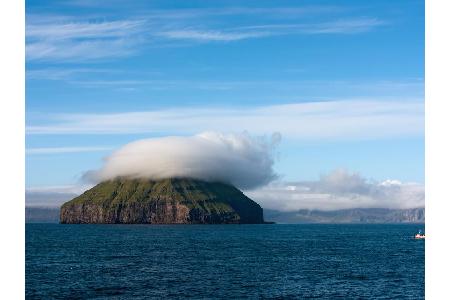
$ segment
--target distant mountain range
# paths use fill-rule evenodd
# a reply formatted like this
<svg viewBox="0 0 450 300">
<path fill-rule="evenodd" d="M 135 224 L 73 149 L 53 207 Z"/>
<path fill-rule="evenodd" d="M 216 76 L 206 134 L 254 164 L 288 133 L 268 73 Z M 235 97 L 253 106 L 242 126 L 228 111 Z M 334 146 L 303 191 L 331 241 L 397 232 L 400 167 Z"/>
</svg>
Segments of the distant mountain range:
<svg viewBox="0 0 450 300">
<path fill-rule="evenodd" d="M 331 211 L 313 210 L 301 210 L 293 212 L 283 212 L 272 210 L 264 209 L 264 218 L 268 221 L 272 221 L 278 223 L 425 223 L 425 208 L 421 207 L 422 208 L 400 209 L 374 208 L 360 208 L 336 210 Z"/>
<path fill-rule="evenodd" d="M 60 208 L 38 207 L 26 207 L 25 210 L 25 219 L 26 223 L 59 223 Z"/>
<path fill-rule="evenodd" d="M 373 208 L 356 208 L 354 209 L 347 209 L 330 211 L 312 210 L 301 210 L 294 212 L 283 212 L 272 210 L 264 209 L 264 217 L 266 221 L 280 223 L 370 223 L 425 223 L 425 208 L 399 209 Z M 26 222 L 31 223 L 58 223 L 60 216 L 60 208 L 31 207 L 27 207 L 25 212 Z"/>
</svg>

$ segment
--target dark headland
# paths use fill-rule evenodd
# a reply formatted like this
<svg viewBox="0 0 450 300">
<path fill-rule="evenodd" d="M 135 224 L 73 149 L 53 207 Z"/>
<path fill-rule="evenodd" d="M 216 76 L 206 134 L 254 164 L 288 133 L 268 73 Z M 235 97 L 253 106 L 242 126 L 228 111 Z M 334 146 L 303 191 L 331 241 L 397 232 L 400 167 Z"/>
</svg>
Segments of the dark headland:
<svg viewBox="0 0 450 300">
<path fill-rule="evenodd" d="M 264 223 L 263 210 L 258 204 L 246 196 L 238 189 L 231 185 L 217 182 L 208 182 L 191 179 L 170 179 L 156 180 L 119 178 L 114 180 L 102 182 L 79 196 L 64 204 L 60 211 L 60 222 L 70 224 L 92 223 L 117 224 L 260 224 Z"/>
</svg>

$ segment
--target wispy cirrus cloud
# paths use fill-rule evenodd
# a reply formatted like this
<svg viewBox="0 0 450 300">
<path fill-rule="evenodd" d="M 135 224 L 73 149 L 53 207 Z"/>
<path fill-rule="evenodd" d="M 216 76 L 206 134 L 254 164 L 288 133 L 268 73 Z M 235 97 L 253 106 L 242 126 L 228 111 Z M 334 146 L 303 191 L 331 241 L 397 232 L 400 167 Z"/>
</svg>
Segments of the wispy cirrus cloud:
<svg viewBox="0 0 450 300">
<path fill-rule="evenodd" d="M 186 9 L 145 11 L 132 15 L 128 18 L 82 17 L 27 14 L 26 33 L 26 45 L 27 61 L 66 61 L 91 60 L 120 57 L 134 55 L 148 47 L 177 46 L 179 42 L 229 42 L 285 35 L 344 34 L 360 33 L 369 31 L 387 23 L 376 18 L 348 16 L 336 18 L 335 14 L 341 12 L 342 8 L 331 6 L 306 6 L 293 8 L 281 7 L 276 8 L 254 7 L 250 8 L 236 7 L 226 7 L 222 9 Z M 307 18 L 314 15 L 321 16 L 320 21 L 315 21 Z M 237 21 L 232 17 L 245 15 L 244 21 Z"/>
<path fill-rule="evenodd" d="M 189 40 L 202 41 L 235 41 L 252 38 L 258 38 L 266 36 L 272 35 L 272 33 L 265 31 L 237 31 L 233 30 L 227 31 L 212 30 L 184 29 L 178 30 L 161 31 L 158 35 L 166 38 L 175 39 Z"/>
<path fill-rule="evenodd" d="M 45 16 L 41 18 L 35 15 L 31 15 L 27 20 L 26 29 L 26 54 L 28 60 L 53 60 L 94 59 L 125 56 L 131 54 L 135 51 L 134 47 L 139 43 L 138 33 L 142 32 L 144 21 L 140 20 L 103 21 L 87 20 L 81 20 L 70 17 L 61 17 Z"/>
<path fill-rule="evenodd" d="M 131 32 L 137 32 L 141 30 L 144 21 L 140 20 L 123 20 L 119 21 L 86 21 L 82 22 L 76 21 L 71 21 L 59 24 L 44 22 L 32 22 L 26 26 L 27 39 L 57 39 L 61 40 L 77 38 L 87 39 L 91 38 L 95 39 L 100 38 L 111 38 L 126 37 Z"/>
<path fill-rule="evenodd" d="M 94 67 L 35 67 L 26 69 L 26 80 L 52 80 L 56 81 L 60 80 L 75 84 L 95 86 L 98 85 L 116 84 L 121 85 L 119 82 L 128 83 L 124 85 L 127 86 L 134 84 L 146 84 L 146 80 L 123 80 L 119 81 L 118 79 L 86 80 L 86 78 L 92 77 L 99 78 L 121 78 L 125 77 L 128 78 L 140 76 L 140 77 L 161 75 L 162 72 L 152 70 L 138 71 L 95 67 Z"/>
<path fill-rule="evenodd" d="M 122 6 L 132 11 L 141 13 L 152 18 L 169 19 L 207 18 L 210 17 L 216 18 L 222 16 L 235 16 L 256 15 L 268 18 L 282 18 L 311 16 L 344 12 L 350 10 L 344 6 L 330 5 L 304 5 L 300 6 L 267 7 L 235 6 L 213 7 L 193 8 L 171 9 L 153 9 L 149 10 L 145 7 L 133 2 L 133 3 L 121 1 L 99 1 L 77 0 L 66 2 L 75 6 L 98 7 L 103 7 L 107 5 L 114 5 L 116 8 Z"/>
<path fill-rule="evenodd" d="M 115 70 L 109 69 L 91 68 L 36 68 L 32 69 L 26 69 L 26 78 L 30 80 L 35 80 L 33 79 L 42 80 L 68 80 L 80 75 L 99 74 L 117 74 L 122 72 Z"/>
<path fill-rule="evenodd" d="M 335 34 L 355 34 L 369 31 L 379 26 L 387 24 L 385 22 L 375 18 L 362 18 L 358 19 L 339 20 L 330 22 L 302 24 L 276 24 L 249 26 L 219 30 L 199 29 L 180 29 L 164 31 L 157 34 L 166 38 L 177 39 L 192 40 L 201 41 L 222 41 L 226 42 L 254 38 L 259 38 L 271 36 L 294 35 Z"/>
<path fill-rule="evenodd" d="M 240 132 L 245 129 L 254 134 L 264 134 L 276 131 L 288 138 L 301 139 L 366 139 L 411 136 L 422 136 L 424 132 L 424 109 L 422 101 L 366 101 L 348 100 L 344 101 L 313 102 L 241 108 L 226 108 L 170 109 L 151 111 L 102 114 L 63 114 L 50 116 L 46 123 L 37 125 L 32 124 L 27 126 L 27 134 L 128 134 L 132 133 L 173 134 L 193 134 L 204 131 L 229 131 Z M 184 124 L 190 124 L 188 129 Z"/>
<path fill-rule="evenodd" d="M 106 147 L 102 146 L 100 147 L 91 146 L 89 147 L 51 147 L 31 148 L 27 148 L 26 150 L 26 154 L 34 155 L 45 154 L 53 154 L 70 153 L 91 152 L 101 152 L 108 151 L 113 149 L 113 147 Z"/>
<path fill-rule="evenodd" d="M 303 26 L 302 32 L 309 34 L 350 34 L 361 33 L 369 31 L 377 27 L 388 24 L 386 23 L 388 22 L 380 20 L 376 18 L 361 18 L 357 19 L 346 19 L 329 22 L 319 23 L 312 26 Z"/>
<path fill-rule="evenodd" d="M 272 98 L 284 99 L 283 103 L 297 101 L 297 95 L 318 96 L 316 99 L 327 100 L 331 98 L 346 98 L 350 96 L 356 98 L 361 97 L 365 98 L 384 97 L 419 97 L 423 95 L 423 78 L 411 78 L 403 80 L 328 80 L 288 79 L 282 80 L 270 79 L 239 80 L 195 79 L 182 79 L 166 78 L 164 72 L 150 70 L 143 72 L 132 72 L 121 70 L 95 69 L 81 68 L 76 69 L 68 68 L 35 68 L 27 70 L 27 79 L 60 80 L 72 85 L 76 85 L 87 88 L 110 87 L 125 90 L 165 90 L 200 91 L 204 90 L 225 91 L 239 91 L 253 94 L 255 90 L 261 91 L 267 91 L 266 96 L 271 95 Z M 283 72 L 305 72 L 300 69 L 287 69 Z M 96 74 L 103 76 L 92 76 Z"/>
<path fill-rule="evenodd" d="M 337 33 L 348 34 L 365 32 L 379 26 L 386 25 L 388 22 L 375 18 L 369 18 L 366 17 L 362 18 L 352 18 L 321 22 L 317 23 L 297 24 L 281 24 L 259 25 L 241 27 L 241 29 L 252 30 L 264 30 L 271 31 L 275 33 L 278 31 L 286 34 L 290 33 L 295 34 L 295 33 L 308 34 L 330 34 Z"/>
</svg>

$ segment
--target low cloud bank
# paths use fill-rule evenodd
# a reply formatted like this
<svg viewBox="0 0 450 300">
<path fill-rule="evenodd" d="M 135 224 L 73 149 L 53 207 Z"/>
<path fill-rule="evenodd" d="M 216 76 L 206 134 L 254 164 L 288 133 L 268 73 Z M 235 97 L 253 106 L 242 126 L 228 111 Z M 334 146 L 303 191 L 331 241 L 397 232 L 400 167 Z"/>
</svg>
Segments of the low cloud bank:
<svg viewBox="0 0 450 300">
<path fill-rule="evenodd" d="M 208 181 L 218 181 L 232 184 L 240 188 L 250 189 L 267 184 L 277 178 L 273 168 L 274 160 L 273 155 L 275 149 L 281 138 L 280 134 L 273 134 L 271 138 L 259 137 L 252 137 L 246 133 L 225 135 L 215 132 L 206 132 L 194 136 L 184 137 L 169 137 L 145 139 L 127 144 L 107 157 L 101 169 L 87 172 L 83 178 L 96 182 L 113 179 L 119 177 L 159 179 L 175 177 L 186 177 Z"/>
<path fill-rule="evenodd" d="M 25 201 L 26 207 L 40 207 L 59 208 L 61 205 L 79 195 L 86 190 L 92 187 L 91 185 L 76 185 L 72 186 L 55 186 L 41 187 L 27 188 L 25 192 Z"/>
<path fill-rule="evenodd" d="M 397 180 L 371 181 L 358 174 L 339 169 L 322 176 L 316 181 L 305 181 L 291 182 L 275 181 L 251 190 L 247 187 L 244 193 L 260 204 L 263 208 L 287 212 L 291 212 L 303 209 L 331 211 L 341 209 L 364 208 L 380 208 L 403 209 L 421 207 L 425 206 L 425 192 L 423 184 L 413 183 L 403 183 Z M 84 184 L 83 186 L 71 186 L 36 188 L 26 189 L 26 207 L 57 207 L 93 186 Z M 247 178 L 247 186 L 252 186 L 258 182 L 264 182 L 276 176 L 271 170 L 266 177 L 259 177 Z M 107 162 L 105 167 L 91 175 L 100 175 L 99 172 L 106 171 Z M 269 148 L 273 147 L 270 143 L 265 145 Z M 237 177 L 229 178 L 239 180 Z M 251 163 L 246 163 L 247 168 Z M 229 171 L 225 174 L 232 175 Z"/>
<path fill-rule="evenodd" d="M 26 191 L 25 195 L 25 199 L 26 207 L 44 207 L 55 208 L 59 207 L 66 202 L 74 198 L 80 194 L 78 193 L 65 193 L 43 192 L 32 192 Z"/>
<path fill-rule="evenodd" d="M 246 192 L 246 194 L 260 204 L 263 208 L 284 211 L 295 211 L 301 209 L 331 210 L 357 208 L 381 208 L 402 209 L 418 207 L 423 207 L 425 203 L 425 193 L 423 185 L 415 183 L 405 183 L 395 180 L 387 180 L 379 182 L 369 180 L 356 173 L 351 173 L 345 170 L 340 169 L 320 177 L 319 181 L 285 182 L 275 182 L 256 190 Z"/>
</svg>

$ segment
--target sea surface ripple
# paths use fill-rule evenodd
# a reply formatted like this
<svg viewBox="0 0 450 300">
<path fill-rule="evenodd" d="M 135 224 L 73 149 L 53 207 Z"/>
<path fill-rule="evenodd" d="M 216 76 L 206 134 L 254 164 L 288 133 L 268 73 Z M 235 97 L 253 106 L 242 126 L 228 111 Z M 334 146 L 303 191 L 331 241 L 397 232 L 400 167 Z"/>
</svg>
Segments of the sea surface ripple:
<svg viewBox="0 0 450 300">
<path fill-rule="evenodd" d="M 424 299 L 424 240 L 415 240 L 411 237 L 420 229 L 424 229 L 424 225 L 325 225 L 321 224 L 295 225 L 270 224 L 264 225 L 88 225 L 26 224 L 26 299 L 33 299 L 288 299 Z"/>
</svg>

